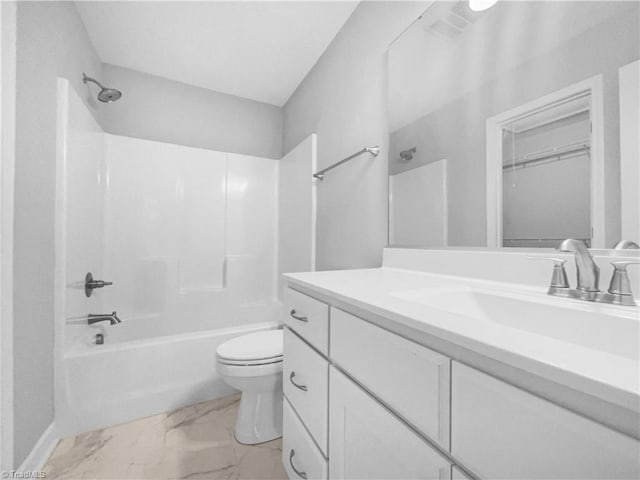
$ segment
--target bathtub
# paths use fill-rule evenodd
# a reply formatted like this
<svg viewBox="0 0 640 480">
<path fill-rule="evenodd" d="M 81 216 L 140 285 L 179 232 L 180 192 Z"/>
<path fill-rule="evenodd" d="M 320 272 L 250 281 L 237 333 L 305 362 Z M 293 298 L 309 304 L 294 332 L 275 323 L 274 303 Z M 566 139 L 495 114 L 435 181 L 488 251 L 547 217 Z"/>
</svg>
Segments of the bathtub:
<svg viewBox="0 0 640 480">
<path fill-rule="evenodd" d="M 149 338 L 153 320 L 142 318 L 126 321 L 121 324 L 92 326 L 82 325 L 68 325 L 69 337 L 75 340 L 61 360 L 56 393 L 56 430 L 60 438 L 125 422 L 231 394 L 236 391 L 225 384 L 215 370 L 215 352 L 218 345 L 232 338 L 248 333 L 280 327 L 279 308 L 262 315 L 263 322 L 213 330 L 179 334 L 168 334 Z M 95 333 L 104 333 L 105 345 L 95 345 Z"/>
</svg>

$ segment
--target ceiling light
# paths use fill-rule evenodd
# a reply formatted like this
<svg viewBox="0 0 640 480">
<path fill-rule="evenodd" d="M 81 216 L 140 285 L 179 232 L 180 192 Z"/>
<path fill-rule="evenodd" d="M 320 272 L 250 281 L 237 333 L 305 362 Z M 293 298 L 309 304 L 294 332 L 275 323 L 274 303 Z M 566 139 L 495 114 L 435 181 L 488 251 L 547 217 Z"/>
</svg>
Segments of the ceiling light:
<svg viewBox="0 0 640 480">
<path fill-rule="evenodd" d="M 469 6 L 471 10 L 476 11 L 482 11 L 487 9 L 494 5 L 498 1 L 496 0 L 469 0 Z"/>
</svg>

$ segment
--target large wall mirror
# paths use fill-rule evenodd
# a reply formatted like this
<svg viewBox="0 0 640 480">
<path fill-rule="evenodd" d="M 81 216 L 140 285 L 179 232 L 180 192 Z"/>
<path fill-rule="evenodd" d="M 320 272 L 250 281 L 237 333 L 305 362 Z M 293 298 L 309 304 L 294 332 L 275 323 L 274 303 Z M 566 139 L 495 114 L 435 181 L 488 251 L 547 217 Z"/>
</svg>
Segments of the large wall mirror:
<svg viewBox="0 0 640 480">
<path fill-rule="evenodd" d="M 471 9 L 467 1 L 435 1 L 389 48 L 389 101 L 390 123 L 389 172 L 389 244 L 400 246 L 443 247 L 555 247 L 563 238 L 578 238 L 595 248 L 609 248 L 622 238 L 640 242 L 640 201 L 638 75 L 640 68 L 640 3 L 621 1 L 532 1 L 518 2 L 499 0 L 493 7 L 479 12 Z"/>
</svg>

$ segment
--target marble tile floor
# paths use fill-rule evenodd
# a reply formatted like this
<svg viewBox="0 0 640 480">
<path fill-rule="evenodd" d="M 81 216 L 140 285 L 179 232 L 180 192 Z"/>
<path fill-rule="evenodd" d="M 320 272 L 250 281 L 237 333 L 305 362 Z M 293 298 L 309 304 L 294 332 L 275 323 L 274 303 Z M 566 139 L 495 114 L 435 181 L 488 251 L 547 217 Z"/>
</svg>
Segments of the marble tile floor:
<svg viewBox="0 0 640 480">
<path fill-rule="evenodd" d="M 43 469 L 48 480 L 103 479 L 119 480 L 130 479 L 158 480 L 169 479 L 249 480 L 287 479 L 281 460 L 281 439 L 254 446 L 245 446 L 235 441 L 233 429 L 240 398 L 238 394 L 176 410 L 166 413 L 64 439 L 58 443 Z"/>
</svg>

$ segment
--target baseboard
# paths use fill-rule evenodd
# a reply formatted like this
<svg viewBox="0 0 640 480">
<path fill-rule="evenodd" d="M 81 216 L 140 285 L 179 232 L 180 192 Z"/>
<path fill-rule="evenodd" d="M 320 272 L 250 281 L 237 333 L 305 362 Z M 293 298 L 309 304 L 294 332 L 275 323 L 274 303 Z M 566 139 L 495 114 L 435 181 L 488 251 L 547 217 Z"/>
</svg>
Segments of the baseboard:
<svg viewBox="0 0 640 480">
<path fill-rule="evenodd" d="M 55 424 L 53 421 L 43 433 L 29 454 L 16 471 L 21 472 L 40 471 L 49 457 L 56 445 L 59 439 L 56 431 Z"/>
</svg>

